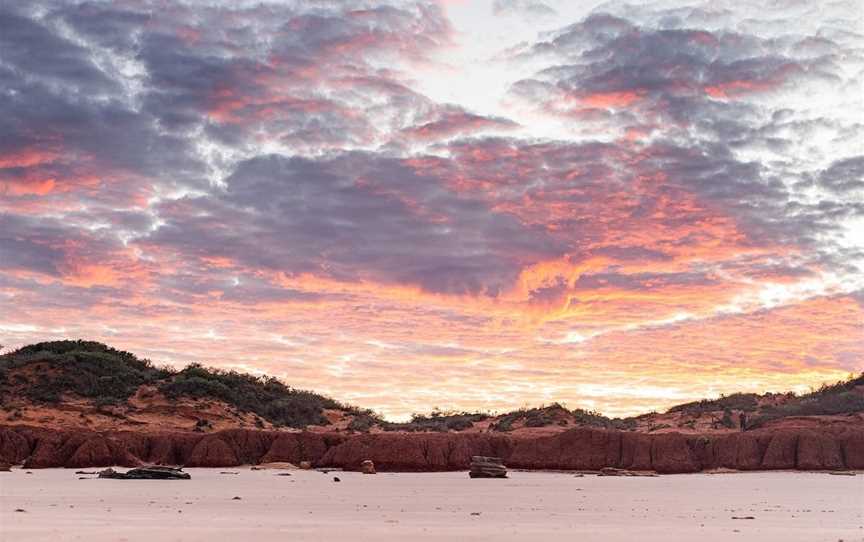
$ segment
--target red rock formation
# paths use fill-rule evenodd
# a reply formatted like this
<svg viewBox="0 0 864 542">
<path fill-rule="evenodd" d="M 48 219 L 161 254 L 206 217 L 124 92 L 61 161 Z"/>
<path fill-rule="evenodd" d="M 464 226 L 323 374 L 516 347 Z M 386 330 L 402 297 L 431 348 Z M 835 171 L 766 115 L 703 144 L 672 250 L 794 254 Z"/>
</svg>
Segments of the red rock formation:
<svg viewBox="0 0 864 542">
<path fill-rule="evenodd" d="M 221 431 L 216 435 L 230 447 L 239 464 L 250 464 L 259 462 L 262 457 L 267 453 L 276 437 L 276 433 L 264 431 L 251 431 L 240 429 L 233 429 L 231 430 Z"/>
<path fill-rule="evenodd" d="M 675 433 L 663 433 L 652 439 L 651 453 L 652 465 L 651 469 L 659 473 L 686 473 L 700 471 L 702 466 L 697 462 L 692 453 L 688 441 L 683 435 Z"/>
<path fill-rule="evenodd" d="M 796 468 L 797 449 L 799 436 L 797 432 L 781 431 L 770 435 L 770 441 L 763 457 L 761 467 L 764 469 L 792 469 Z"/>
<path fill-rule="evenodd" d="M 372 460 L 379 471 L 441 471 L 467 469 L 472 455 L 501 456 L 510 449 L 508 438 L 496 435 L 428 433 L 387 433 L 381 434 L 355 435 L 330 448 L 317 464 L 321 466 L 346 468 L 352 470 L 360 470 L 362 461 L 366 459 Z"/>
<path fill-rule="evenodd" d="M 0 427 L 0 462 L 23 463 L 28 468 L 57 467 L 94 467 L 110 465 L 132 466 L 141 463 L 213 467 L 285 461 L 298 464 L 306 460 L 317 466 L 360 470 L 363 460 L 372 460 L 379 471 L 438 471 L 467 469 L 473 455 L 502 457 L 510 468 L 598 470 L 607 467 L 632 470 L 650 470 L 662 473 L 683 473 L 722 467 L 746 470 L 769 469 L 864 469 L 864 428 L 835 427 L 766 429 L 741 433 L 717 435 L 647 434 L 580 428 L 553 435 L 534 438 L 482 433 L 392 433 L 355 435 L 238 430 L 225 431 L 203 435 L 199 433 L 166 433 L 143 435 L 126 432 L 102 434 L 84 431 L 66 432 L 19 426 Z"/>
<path fill-rule="evenodd" d="M 864 469 L 864 432 L 848 432 L 842 437 L 841 445 L 846 467 L 850 469 Z"/>
<path fill-rule="evenodd" d="M 128 467 L 140 466 L 142 462 L 126 448 L 116 442 L 109 440 L 102 436 L 92 436 L 79 445 L 64 464 L 65 467 L 72 468 L 103 467 L 118 465 Z"/>
<path fill-rule="evenodd" d="M 38 468 L 59 467 L 65 465 L 66 459 L 60 453 L 64 440 L 65 434 L 61 432 L 52 432 L 46 431 L 36 439 L 34 448 L 30 456 L 25 459 L 23 466 L 26 468 Z"/>
<path fill-rule="evenodd" d="M 192 467 L 225 467 L 236 466 L 241 464 L 233 448 L 223 439 L 216 435 L 210 435 L 202 439 L 197 443 L 188 459 L 183 463 L 187 466 Z"/>
<path fill-rule="evenodd" d="M 652 462 L 651 447 L 651 436 L 643 433 L 623 433 L 621 437 L 621 445 L 620 468 L 624 468 L 630 470 L 652 470 L 653 466 Z"/>
<path fill-rule="evenodd" d="M 798 437 L 797 458 L 796 468 L 804 470 L 827 469 L 841 469 L 845 467 L 838 440 L 833 438 L 826 438 L 826 434 L 810 430 L 804 432 Z"/>
<path fill-rule="evenodd" d="M 147 453 L 140 456 L 145 462 L 160 465 L 184 465 L 191 455 L 194 448 L 203 437 L 199 434 L 171 433 L 158 433 L 160 434 L 149 435 L 147 439 Z"/>
<path fill-rule="evenodd" d="M 317 433 L 280 433 L 272 441 L 268 450 L 260 457 L 260 461 L 265 463 L 274 462 L 287 462 L 297 465 L 304 461 L 308 461 L 312 464 L 317 464 L 324 456 L 329 448 L 342 443 L 347 437 L 335 434 L 329 435 Z"/>
<path fill-rule="evenodd" d="M 32 454 L 32 447 L 30 439 L 27 438 L 26 434 L 4 427 L 0 429 L 0 463 L 9 464 L 18 464 L 23 462 Z"/>
<path fill-rule="evenodd" d="M 757 433 L 735 433 L 720 436 L 714 439 L 713 443 L 714 461 L 713 466 L 716 467 L 745 470 L 752 470 L 759 469 L 762 464 L 763 452 Z M 767 439 L 764 444 L 767 448 Z"/>
</svg>

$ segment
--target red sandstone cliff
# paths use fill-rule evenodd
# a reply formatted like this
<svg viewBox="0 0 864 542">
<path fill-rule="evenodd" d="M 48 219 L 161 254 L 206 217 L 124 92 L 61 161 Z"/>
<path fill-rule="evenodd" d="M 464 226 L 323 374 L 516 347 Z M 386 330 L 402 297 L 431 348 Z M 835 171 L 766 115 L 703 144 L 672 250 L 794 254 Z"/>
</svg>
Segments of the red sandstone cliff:
<svg viewBox="0 0 864 542">
<path fill-rule="evenodd" d="M 352 435 L 304 432 L 295 433 L 247 430 L 230 430 L 207 434 L 61 431 L 21 426 L 0 426 L 0 462 L 22 464 L 27 468 L 64 467 L 77 468 L 115 465 L 132 466 L 144 463 L 182 465 L 190 467 L 225 467 L 266 462 L 292 462 L 309 461 L 316 466 L 358 470 L 363 459 L 371 459 L 380 471 L 439 471 L 467 469 L 472 455 L 492 455 L 502 457 L 510 468 L 596 470 L 605 467 L 656 471 L 662 473 L 682 473 L 721 468 L 746 470 L 793 469 L 864 469 L 864 429 L 843 427 L 767 430 L 718 435 L 649 434 L 580 428 L 549 436 L 528 438 L 496 434 L 464 434 L 400 433 Z"/>
</svg>

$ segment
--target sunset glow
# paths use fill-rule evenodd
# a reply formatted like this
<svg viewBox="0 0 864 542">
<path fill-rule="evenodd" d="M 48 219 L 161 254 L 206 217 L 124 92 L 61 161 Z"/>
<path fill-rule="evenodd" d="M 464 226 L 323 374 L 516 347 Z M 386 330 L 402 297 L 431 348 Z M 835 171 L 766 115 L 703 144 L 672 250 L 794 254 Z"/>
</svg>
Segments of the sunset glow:
<svg viewBox="0 0 864 542">
<path fill-rule="evenodd" d="M 624 416 L 732 391 L 799 391 L 864 370 L 864 18 L 860 2 L 740 1 L 586 2 L 539 0 L 300 2 L 63 2 L 0 2 L 0 343 L 7 348 L 60 337 L 97 340 L 178 367 L 192 362 L 274 376 L 397 419 L 433 408 L 503 410 L 556 401 Z"/>
</svg>

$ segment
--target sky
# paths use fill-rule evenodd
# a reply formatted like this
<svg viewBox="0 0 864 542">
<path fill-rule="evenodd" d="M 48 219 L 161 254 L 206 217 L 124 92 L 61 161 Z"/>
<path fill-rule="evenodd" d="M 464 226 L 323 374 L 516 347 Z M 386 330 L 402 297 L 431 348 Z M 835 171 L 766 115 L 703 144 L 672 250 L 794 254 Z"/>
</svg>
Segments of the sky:
<svg viewBox="0 0 864 542">
<path fill-rule="evenodd" d="M 177 368 L 191 362 L 279 377 L 294 387 L 312 389 L 397 419 L 433 408 L 504 411 L 556 401 L 621 417 L 734 391 L 802 391 L 864 370 L 864 9 L 859 2 L 794 0 L 625 2 L 529 0 L 226 2 L 0 0 L 0 343 L 8 349 L 37 341 L 71 338 L 95 339 Z"/>
</svg>

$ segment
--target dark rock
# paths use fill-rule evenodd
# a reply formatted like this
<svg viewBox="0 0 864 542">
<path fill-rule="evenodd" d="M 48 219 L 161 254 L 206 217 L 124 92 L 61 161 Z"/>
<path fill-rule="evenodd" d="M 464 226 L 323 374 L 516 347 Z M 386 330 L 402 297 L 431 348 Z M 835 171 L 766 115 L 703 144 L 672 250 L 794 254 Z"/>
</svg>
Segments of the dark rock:
<svg viewBox="0 0 864 542">
<path fill-rule="evenodd" d="M 507 478 L 507 470 L 503 463 L 503 459 L 499 457 L 479 456 L 472 456 L 469 473 L 469 478 Z"/>
<path fill-rule="evenodd" d="M 99 473 L 99 478 L 114 479 L 150 479 L 161 480 L 184 479 L 191 479 L 190 475 L 177 468 L 158 466 L 149 466 L 151 467 L 134 468 L 124 473 L 118 472 L 110 468 L 104 470 Z"/>
</svg>

